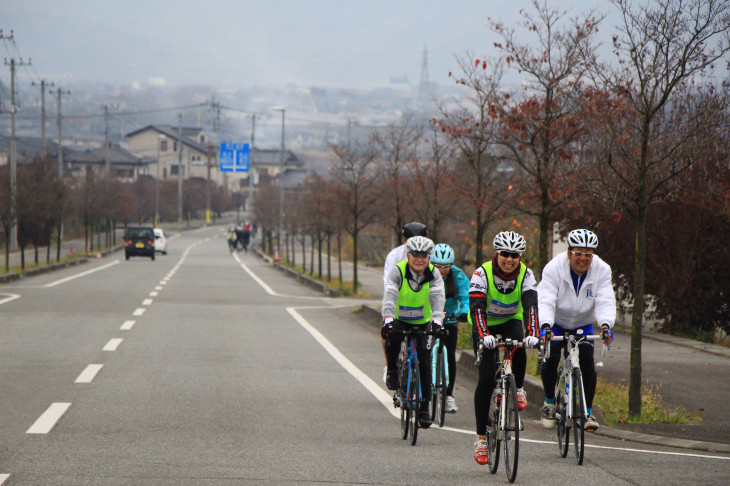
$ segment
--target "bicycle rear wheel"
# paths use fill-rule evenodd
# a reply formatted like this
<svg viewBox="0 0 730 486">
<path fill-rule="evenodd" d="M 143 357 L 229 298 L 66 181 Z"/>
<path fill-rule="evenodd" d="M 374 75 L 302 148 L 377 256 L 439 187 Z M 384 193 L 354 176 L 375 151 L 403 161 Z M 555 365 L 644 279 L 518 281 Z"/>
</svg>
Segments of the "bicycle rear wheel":
<svg viewBox="0 0 730 486">
<path fill-rule="evenodd" d="M 556 385 L 555 392 L 556 403 L 555 406 L 555 416 L 559 450 L 561 457 L 565 458 L 567 456 L 569 445 L 569 423 L 567 419 L 567 404 L 565 392 L 566 389 L 565 378 L 563 374 L 562 365 L 558 372 L 559 379 Z"/>
<path fill-rule="evenodd" d="M 573 390 L 572 394 L 573 404 L 573 419 L 572 423 L 574 439 L 575 453 L 578 465 L 582 465 L 584 456 L 584 446 L 585 422 L 586 418 L 584 404 L 584 394 L 581 370 L 578 368 L 573 369 Z"/>
<path fill-rule="evenodd" d="M 505 393 L 503 397 L 505 410 L 504 424 L 504 436 L 503 440 L 504 446 L 504 456 L 507 478 L 510 483 L 514 482 L 517 473 L 519 452 L 519 434 L 520 430 L 516 388 L 514 376 L 508 375 L 506 381 Z"/>
<path fill-rule="evenodd" d="M 417 357 L 411 361 L 409 391 L 408 402 L 410 410 L 409 429 L 411 440 L 411 445 L 415 446 L 417 439 L 419 424 L 420 402 L 420 394 L 419 367 Z"/>
<path fill-rule="evenodd" d="M 493 392 L 490 402 L 490 424 L 487 431 L 488 451 L 488 462 L 490 473 L 494 474 L 497 472 L 499 463 L 501 439 L 499 428 L 500 418 L 500 407 L 494 400 L 495 392 Z M 500 384 L 496 383 L 495 391 L 499 389 Z"/>
</svg>

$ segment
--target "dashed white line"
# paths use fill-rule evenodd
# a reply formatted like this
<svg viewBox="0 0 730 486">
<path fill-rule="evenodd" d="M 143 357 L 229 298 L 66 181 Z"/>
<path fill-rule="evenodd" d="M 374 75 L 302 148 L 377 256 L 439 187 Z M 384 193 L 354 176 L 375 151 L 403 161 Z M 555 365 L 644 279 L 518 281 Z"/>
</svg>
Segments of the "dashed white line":
<svg viewBox="0 0 730 486">
<path fill-rule="evenodd" d="M 153 304 L 153 299 L 145 299 L 144 301 L 143 299 L 142 305 L 148 306 Z"/>
<path fill-rule="evenodd" d="M 0 485 L 4 484 L 4 483 L 10 476 L 10 474 L 0 474 Z"/>
<path fill-rule="evenodd" d="M 61 418 L 71 405 L 71 403 L 65 402 L 56 402 L 51 405 L 36 421 L 26 432 L 28 434 L 46 434 L 51 431 L 58 421 Z"/>
<path fill-rule="evenodd" d="M 131 330 L 134 325 L 137 322 L 133 320 L 128 320 L 124 322 L 120 328 L 120 330 Z"/>
<path fill-rule="evenodd" d="M 103 366 L 102 364 L 89 364 L 76 379 L 74 383 L 90 383 L 96 376 Z"/>
<path fill-rule="evenodd" d="M 158 296 L 159 292 L 155 291 L 151 291 L 149 294 L 150 297 L 154 297 Z"/>
<path fill-rule="evenodd" d="M 105 351 L 116 351 L 116 350 L 123 340 L 124 339 L 118 338 L 111 338 L 106 344 L 103 348 L 102 350 Z"/>
<path fill-rule="evenodd" d="M 136 316 L 142 316 L 144 313 L 146 309 L 142 308 L 138 308 L 134 311 L 133 315 Z"/>
</svg>

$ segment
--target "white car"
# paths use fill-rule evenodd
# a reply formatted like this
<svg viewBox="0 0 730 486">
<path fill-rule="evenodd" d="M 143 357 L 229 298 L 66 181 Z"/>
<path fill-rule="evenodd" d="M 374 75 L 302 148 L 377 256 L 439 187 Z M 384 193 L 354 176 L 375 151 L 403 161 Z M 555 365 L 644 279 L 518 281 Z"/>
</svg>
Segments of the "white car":
<svg viewBox="0 0 730 486">
<path fill-rule="evenodd" d="M 164 232 L 161 228 L 154 228 L 155 244 L 154 242 L 155 251 L 163 254 L 163 255 L 167 254 L 166 247 L 166 238 Z"/>
</svg>

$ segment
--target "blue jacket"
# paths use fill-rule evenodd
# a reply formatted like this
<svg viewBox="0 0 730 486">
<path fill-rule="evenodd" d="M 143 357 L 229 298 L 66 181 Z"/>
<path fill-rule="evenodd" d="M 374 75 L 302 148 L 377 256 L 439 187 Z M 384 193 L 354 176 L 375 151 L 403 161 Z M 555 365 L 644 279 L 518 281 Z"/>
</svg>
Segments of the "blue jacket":
<svg viewBox="0 0 730 486">
<path fill-rule="evenodd" d="M 444 287 L 447 295 L 444 310 L 446 316 L 444 322 L 453 323 L 460 314 L 469 314 L 469 297 L 468 293 L 470 284 L 470 281 L 461 269 L 452 265 L 449 273 L 444 280 Z M 448 289 L 453 288 L 449 281 L 453 279 L 456 291 L 455 295 L 451 295 Z"/>
</svg>

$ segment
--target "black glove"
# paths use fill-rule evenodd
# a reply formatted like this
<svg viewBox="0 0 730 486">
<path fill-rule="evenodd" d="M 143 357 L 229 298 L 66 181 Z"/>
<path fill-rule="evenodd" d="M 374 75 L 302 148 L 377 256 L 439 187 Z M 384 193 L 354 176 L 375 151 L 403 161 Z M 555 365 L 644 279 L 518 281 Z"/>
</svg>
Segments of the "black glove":
<svg viewBox="0 0 730 486">
<path fill-rule="evenodd" d="M 468 315 L 467 313 L 463 313 L 458 316 L 458 321 L 461 322 L 468 322 Z"/>
<path fill-rule="evenodd" d="M 391 319 L 391 321 L 384 323 L 381 329 L 381 337 L 384 339 L 388 339 L 389 336 L 393 329 L 393 322 Z"/>
</svg>

